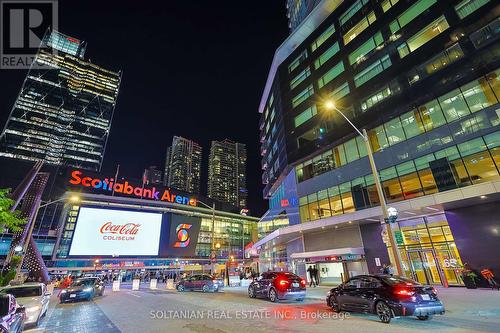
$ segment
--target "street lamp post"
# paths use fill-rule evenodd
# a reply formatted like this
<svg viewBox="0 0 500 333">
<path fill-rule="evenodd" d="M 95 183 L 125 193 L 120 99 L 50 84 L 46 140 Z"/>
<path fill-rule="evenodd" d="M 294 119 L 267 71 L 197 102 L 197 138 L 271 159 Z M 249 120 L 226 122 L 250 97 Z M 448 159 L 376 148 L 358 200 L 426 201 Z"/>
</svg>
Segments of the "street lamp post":
<svg viewBox="0 0 500 333">
<path fill-rule="evenodd" d="M 392 254 L 395 262 L 396 270 L 396 275 L 404 275 L 400 253 L 399 253 L 393 232 L 389 222 L 389 215 L 378 172 L 373 155 L 373 153 L 366 130 L 364 129 L 361 131 L 356 127 L 342 111 L 338 109 L 332 101 L 328 101 L 325 105 L 327 109 L 334 110 L 338 112 L 356 131 L 362 138 L 365 144 L 366 150 L 378 195 L 383 215 L 386 231 L 388 236 Z"/>
<path fill-rule="evenodd" d="M 42 205 L 39 205 L 35 213 L 31 222 L 30 227 L 27 234 L 23 244 L 22 246 L 22 250 L 20 251 L 16 251 L 23 254 L 23 256 L 18 265 L 16 269 L 16 277 L 20 278 L 20 274 L 23 263 L 28 249 L 29 243 L 33 233 L 34 227 L 40 208 L 42 208 L 58 202 L 68 199 L 65 197 L 49 202 L 48 202 Z M 77 202 L 81 199 L 79 197 L 75 195 L 70 197 L 69 200 L 73 202 Z"/>
</svg>

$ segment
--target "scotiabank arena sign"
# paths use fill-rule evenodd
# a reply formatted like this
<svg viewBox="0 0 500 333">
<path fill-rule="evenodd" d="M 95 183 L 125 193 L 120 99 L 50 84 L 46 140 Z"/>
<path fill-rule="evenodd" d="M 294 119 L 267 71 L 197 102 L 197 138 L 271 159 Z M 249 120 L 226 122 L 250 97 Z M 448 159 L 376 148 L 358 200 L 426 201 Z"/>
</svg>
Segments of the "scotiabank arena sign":
<svg viewBox="0 0 500 333">
<path fill-rule="evenodd" d="M 142 185 L 137 182 L 122 180 L 117 181 L 111 177 L 102 178 L 87 171 L 79 170 L 71 170 L 68 182 L 69 187 L 82 190 L 86 192 L 91 192 L 111 195 L 113 192 L 115 195 L 133 197 L 143 199 L 157 200 L 186 205 L 197 206 L 197 202 L 196 198 L 176 192 L 168 188 L 157 186 Z"/>
</svg>

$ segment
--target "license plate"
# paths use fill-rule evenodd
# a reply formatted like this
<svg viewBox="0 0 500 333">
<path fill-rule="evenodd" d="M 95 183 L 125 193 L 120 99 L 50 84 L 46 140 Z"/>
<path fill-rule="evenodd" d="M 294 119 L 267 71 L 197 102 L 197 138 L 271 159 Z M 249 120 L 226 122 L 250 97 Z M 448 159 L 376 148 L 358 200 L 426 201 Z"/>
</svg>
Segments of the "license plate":
<svg viewBox="0 0 500 333">
<path fill-rule="evenodd" d="M 73 298 L 76 297 L 76 294 L 69 294 L 69 298 Z"/>
<path fill-rule="evenodd" d="M 422 294 L 421 296 L 423 300 L 430 300 L 430 296 L 427 294 Z"/>
<path fill-rule="evenodd" d="M 299 287 L 299 283 L 294 282 L 293 284 L 292 282 L 292 287 L 298 288 Z"/>
</svg>

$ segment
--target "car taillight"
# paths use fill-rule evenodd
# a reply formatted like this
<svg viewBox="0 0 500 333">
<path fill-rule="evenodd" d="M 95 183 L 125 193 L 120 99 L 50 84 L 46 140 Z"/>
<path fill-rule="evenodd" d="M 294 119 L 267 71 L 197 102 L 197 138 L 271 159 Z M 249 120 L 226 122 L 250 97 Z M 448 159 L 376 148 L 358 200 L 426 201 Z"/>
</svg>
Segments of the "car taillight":
<svg viewBox="0 0 500 333">
<path fill-rule="evenodd" d="M 289 285 L 289 281 L 287 279 L 281 278 L 279 279 L 277 279 L 276 282 L 275 281 L 277 287 L 281 288 L 285 288 Z"/>
<path fill-rule="evenodd" d="M 306 281 L 303 279 L 301 279 L 300 282 L 301 286 L 305 287 L 306 285 Z"/>
<path fill-rule="evenodd" d="M 397 295 L 402 296 L 412 296 L 416 293 L 415 292 L 406 288 L 397 288 L 399 289 L 395 289 L 394 293 Z"/>
</svg>

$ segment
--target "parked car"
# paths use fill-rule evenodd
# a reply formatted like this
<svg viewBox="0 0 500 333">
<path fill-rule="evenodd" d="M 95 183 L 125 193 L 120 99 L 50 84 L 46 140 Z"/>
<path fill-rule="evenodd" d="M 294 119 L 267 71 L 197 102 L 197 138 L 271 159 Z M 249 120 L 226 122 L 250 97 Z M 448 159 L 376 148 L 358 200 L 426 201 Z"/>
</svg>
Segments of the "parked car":
<svg viewBox="0 0 500 333">
<path fill-rule="evenodd" d="M 392 318 L 402 316 L 415 316 L 420 320 L 427 320 L 436 314 L 444 315 L 445 311 L 443 303 L 438 299 L 437 292 L 433 287 L 422 285 L 415 281 L 402 277 L 387 275 L 361 275 L 352 278 L 335 288 L 331 289 L 326 298 L 327 305 L 332 308 L 335 312 L 345 311 L 360 312 L 376 314 L 382 322 L 389 323 Z"/>
<path fill-rule="evenodd" d="M 92 300 L 96 296 L 103 296 L 105 287 L 103 282 L 99 278 L 93 277 L 88 278 L 81 278 L 74 280 L 72 284 L 66 289 L 62 290 L 59 297 L 61 304 L 68 301 L 85 300 Z"/>
<path fill-rule="evenodd" d="M 198 275 L 193 275 L 189 277 L 181 279 L 176 285 L 176 289 L 181 292 L 188 290 L 200 290 L 204 292 L 208 292 L 210 291 L 217 292 L 222 290 L 224 285 L 223 281 L 212 276 L 207 274 L 196 274 Z"/>
<path fill-rule="evenodd" d="M 26 315 L 25 324 L 38 326 L 40 319 L 45 316 L 47 311 L 51 294 L 47 290 L 46 285 L 42 283 L 24 283 L 26 284 L 8 286 L 1 289 L 0 294 L 10 294 L 14 296 L 18 304 L 25 308 Z"/>
<path fill-rule="evenodd" d="M 286 272 L 265 272 L 255 279 L 248 287 L 248 294 L 250 298 L 262 297 L 269 299 L 272 303 L 281 300 L 288 299 L 300 301 L 304 300 L 306 293 L 306 281 L 300 277 L 292 273 Z"/>
<path fill-rule="evenodd" d="M 26 316 L 24 307 L 19 306 L 14 296 L 7 294 L 0 294 L 0 333 L 19 333 L 23 331 L 25 318 Z"/>
</svg>

